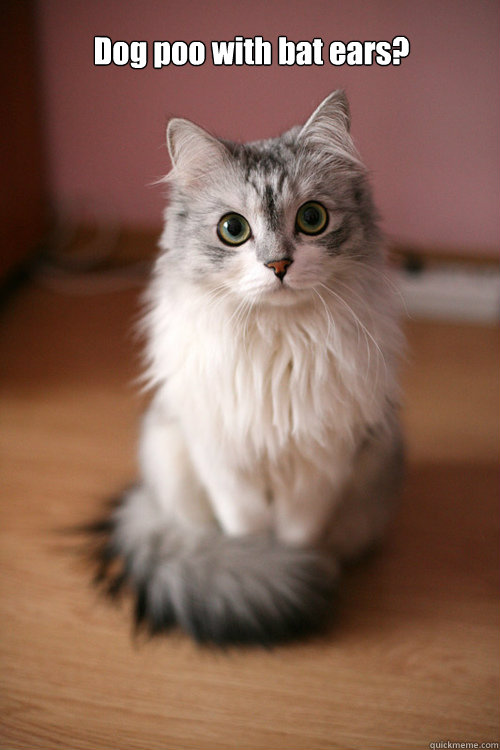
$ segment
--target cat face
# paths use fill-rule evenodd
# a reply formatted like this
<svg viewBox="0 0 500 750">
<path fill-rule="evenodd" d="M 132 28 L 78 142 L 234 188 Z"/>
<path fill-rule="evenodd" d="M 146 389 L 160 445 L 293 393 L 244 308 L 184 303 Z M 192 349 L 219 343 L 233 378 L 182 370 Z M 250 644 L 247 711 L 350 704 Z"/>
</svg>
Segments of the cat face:
<svg viewBox="0 0 500 750">
<path fill-rule="evenodd" d="M 218 140 L 187 120 L 172 120 L 168 130 L 168 145 L 174 168 L 168 178 L 173 187 L 162 244 L 177 272 L 202 285 L 219 289 L 255 304 L 289 305 L 313 295 L 321 285 L 331 285 L 343 262 L 364 259 L 376 236 L 375 217 L 365 173 L 350 138 L 347 100 L 341 92 L 336 92 L 324 101 L 302 128 L 295 128 L 278 138 L 244 145 Z"/>
</svg>

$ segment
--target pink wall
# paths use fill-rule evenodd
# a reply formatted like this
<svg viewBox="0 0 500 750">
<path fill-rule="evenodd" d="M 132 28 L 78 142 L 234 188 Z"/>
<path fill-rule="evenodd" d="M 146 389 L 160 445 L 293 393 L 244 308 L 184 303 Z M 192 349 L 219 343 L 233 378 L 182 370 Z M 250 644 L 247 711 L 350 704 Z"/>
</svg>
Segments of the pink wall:
<svg viewBox="0 0 500 750">
<path fill-rule="evenodd" d="M 228 138 L 253 139 L 273 135 L 304 119 L 323 96 L 338 86 L 346 88 L 352 104 L 354 137 L 372 172 L 385 229 L 394 239 L 428 248 L 468 249 L 471 253 L 495 253 L 499 243 L 499 84 L 498 5 L 496 0 L 284 0 L 223 0 L 208 2 L 201 0 L 40 0 L 39 9 L 42 79 L 51 193 L 55 203 L 86 201 L 104 218 L 114 214 L 127 224 L 158 225 L 163 201 L 160 188 L 147 185 L 168 170 L 167 154 L 163 145 L 165 121 L 172 115 L 185 116 Z M 208 61 L 201 67 L 153 69 L 151 61 L 145 69 L 93 66 L 93 36 L 106 35 L 115 40 L 202 40 L 208 47 L 211 40 L 231 39 L 237 34 L 249 37 L 259 35 L 275 43 L 279 34 L 295 40 L 322 37 L 326 45 L 333 40 L 390 40 L 400 34 L 410 38 L 411 54 L 399 67 L 333 67 L 327 61 L 323 67 L 215 67 Z"/>
</svg>

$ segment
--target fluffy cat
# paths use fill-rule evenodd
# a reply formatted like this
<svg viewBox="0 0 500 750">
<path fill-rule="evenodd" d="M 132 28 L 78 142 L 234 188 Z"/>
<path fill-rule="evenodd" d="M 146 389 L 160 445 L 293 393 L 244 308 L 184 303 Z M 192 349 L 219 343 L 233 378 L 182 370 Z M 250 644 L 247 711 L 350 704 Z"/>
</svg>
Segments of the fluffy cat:
<svg viewBox="0 0 500 750">
<path fill-rule="evenodd" d="M 341 562 L 356 556 L 377 540 L 388 521 L 401 474 L 402 448 L 397 411 L 397 363 L 402 341 L 385 272 L 385 260 L 366 172 L 351 140 L 349 108 L 344 92 L 336 91 L 323 101 L 303 127 L 297 127 L 277 138 L 243 145 L 218 139 L 187 120 L 173 119 L 167 129 L 167 143 L 173 167 L 166 179 L 172 189 L 159 254 L 149 292 L 145 327 L 147 334 L 147 379 L 156 392 L 143 421 L 139 448 L 140 480 L 122 496 L 109 522 L 100 527 L 106 533 L 101 574 L 112 592 L 127 584 L 136 597 L 136 619 L 154 632 L 178 624 L 200 642 L 269 644 L 318 628 L 328 616 Z"/>
</svg>

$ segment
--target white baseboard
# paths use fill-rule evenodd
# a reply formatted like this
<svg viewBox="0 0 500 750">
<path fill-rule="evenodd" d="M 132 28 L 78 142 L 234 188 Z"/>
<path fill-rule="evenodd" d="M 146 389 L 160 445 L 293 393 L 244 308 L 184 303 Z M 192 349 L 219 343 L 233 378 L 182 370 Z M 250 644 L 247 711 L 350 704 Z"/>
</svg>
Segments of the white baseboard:
<svg viewBox="0 0 500 750">
<path fill-rule="evenodd" d="M 493 266 L 475 266 L 469 263 L 452 262 L 425 266 L 420 270 L 397 269 L 396 278 L 409 316 L 419 318 L 482 323 L 498 323 L 500 319 L 500 268 Z"/>
</svg>

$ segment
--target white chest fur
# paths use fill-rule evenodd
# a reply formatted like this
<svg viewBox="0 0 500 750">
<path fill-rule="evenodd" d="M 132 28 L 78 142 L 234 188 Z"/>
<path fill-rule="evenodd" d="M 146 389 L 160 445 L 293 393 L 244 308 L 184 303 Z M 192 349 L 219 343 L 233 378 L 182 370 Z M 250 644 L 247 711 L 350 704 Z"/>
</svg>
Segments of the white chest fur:
<svg viewBox="0 0 500 750">
<path fill-rule="evenodd" d="M 149 352 L 151 381 L 157 385 L 171 414 L 179 419 L 187 436 L 212 446 L 216 445 L 228 454 L 251 461 L 264 455 L 276 461 L 291 442 L 314 452 L 334 441 L 351 442 L 360 427 L 382 420 L 386 398 L 394 387 L 388 360 L 384 355 L 384 315 L 371 310 L 370 321 L 364 322 L 349 315 L 345 307 L 324 299 L 298 306 L 240 309 L 226 300 L 210 300 L 186 286 L 172 295 L 158 297 L 150 315 L 151 339 Z"/>
</svg>

